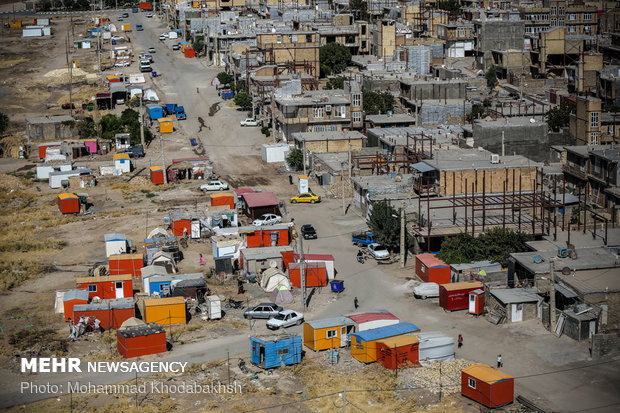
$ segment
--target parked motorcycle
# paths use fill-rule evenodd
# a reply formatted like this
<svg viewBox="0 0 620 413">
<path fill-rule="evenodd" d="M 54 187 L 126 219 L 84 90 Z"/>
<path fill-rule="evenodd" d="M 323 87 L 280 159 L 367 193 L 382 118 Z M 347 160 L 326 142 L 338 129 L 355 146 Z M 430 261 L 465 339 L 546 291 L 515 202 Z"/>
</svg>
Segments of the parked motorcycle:
<svg viewBox="0 0 620 413">
<path fill-rule="evenodd" d="M 358 252 L 357 257 L 357 261 L 362 264 L 364 264 L 364 256 L 361 250 L 359 251 Z"/>
</svg>

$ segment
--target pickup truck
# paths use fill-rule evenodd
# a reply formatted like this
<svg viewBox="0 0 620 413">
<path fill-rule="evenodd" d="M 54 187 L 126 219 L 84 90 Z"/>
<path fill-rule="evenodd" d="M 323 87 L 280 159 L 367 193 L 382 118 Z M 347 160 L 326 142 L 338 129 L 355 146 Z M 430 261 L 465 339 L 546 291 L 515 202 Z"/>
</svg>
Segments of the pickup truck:
<svg viewBox="0 0 620 413">
<path fill-rule="evenodd" d="M 185 120 L 187 117 L 183 106 L 176 106 L 174 109 L 175 117 L 176 115 L 177 120 Z"/>
<path fill-rule="evenodd" d="M 367 231 L 364 232 L 356 233 L 355 232 L 352 236 L 352 242 L 359 247 L 363 246 L 367 246 L 376 242 L 374 234 L 371 233 Z"/>
<path fill-rule="evenodd" d="M 136 30 L 139 31 L 143 31 L 143 26 L 141 25 L 136 25 Z"/>
<path fill-rule="evenodd" d="M 129 155 L 130 158 L 140 158 L 145 156 L 145 153 L 142 145 L 137 145 L 128 148 L 120 153 L 125 153 Z"/>
</svg>

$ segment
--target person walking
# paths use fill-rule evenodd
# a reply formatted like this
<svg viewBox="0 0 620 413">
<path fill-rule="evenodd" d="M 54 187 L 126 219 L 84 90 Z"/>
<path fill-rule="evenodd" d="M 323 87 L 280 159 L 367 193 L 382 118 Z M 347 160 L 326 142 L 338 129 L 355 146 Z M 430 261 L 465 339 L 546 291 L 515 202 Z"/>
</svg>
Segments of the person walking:
<svg viewBox="0 0 620 413">
<path fill-rule="evenodd" d="M 354 300 L 354 306 L 356 310 L 357 310 L 359 306 L 359 302 L 357 297 L 355 297 Z"/>
<path fill-rule="evenodd" d="M 460 333 L 458 336 L 458 348 L 460 349 L 463 345 L 463 337 Z"/>
<path fill-rule="evenodd" d="M 204 266 L 205 264 L 206 263 L 204 258 L 202 254 L 200 252 L 199 257 L 199 262 L 201 266 Z"/>
<path fill-rule="evenodd" d="M 503 367 L 502 357 L 500 353 L 497 357 L 497 368 L 499 368 Z"/>
</svg>

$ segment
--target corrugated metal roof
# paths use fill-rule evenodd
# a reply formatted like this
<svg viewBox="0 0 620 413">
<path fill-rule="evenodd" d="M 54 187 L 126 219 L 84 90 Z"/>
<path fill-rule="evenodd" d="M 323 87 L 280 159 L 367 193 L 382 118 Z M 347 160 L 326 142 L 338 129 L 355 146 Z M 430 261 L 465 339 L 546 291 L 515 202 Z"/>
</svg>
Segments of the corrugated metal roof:
<svg viewBox="0 0 620 413">
<path fill-rule="evenodd" d="M 63 296 L 63 301 L 67 301 L 76 299 L 88 301 L 89 297 L 89 292 L 86 290 L 72 290 L 65 292 Z"/>
<path fill-rule="evenodd" d="M 502 371 L 485 364 L 475 364 L 465 368 L 461 371 L 477 379 L 490 384 L 505 380 L 514 379 L 514 377 Z"/>
<path fill-rule="evenodd" d="M 436 254 L 424 253 L 425 254 L 420 254 L 416 255 L 416 258 L 420 260 L 425 266 L 429 268 L 440 267 L 448 267 L 448 265 L 443 261 L 439 259 L 438 259 Z"/>
<path fill-rule="evenodd" d="M 368 330 L 357 333 L 351 335 L 357 337 L 358 341 L 373 341 L 383 339 L 389 337 L 420 331 L 419 327 L 411 323 L 403 322 L 396 324 L 392 325 Z"/>
<path fill-rule="evenodd" d="M 333 318 L 324 319 L 318 320 L 308 321 L 305 323 L 309 325 L 315 329 L 319 329 L 333 327 L 349 325 L 354 325 L 353 321 L 347 317 L 335 317 Z"/>
<path fill-rule="evenodd" d="M 387 311 L 384 310 L 382 311 L 371 312 L 347 316 L 356 323 L 361 323 L 373 321 L 378 320 L 399 320 L 398 317 Z"/>
<path fill-rule="evenodd" d="M 92 311 L 97 310 L 120 309 L 128 309 L 134 307 L 134 301 L 132 297 L 126 297 L 128 298 L 114 299 L 104 299 L 100 302 L 87 304 L 80 304 L 74 306 L 74 311 Z"/>
<path fill-rule="evenodd" d="M 431 171 L 435 170 L 435 168 L 423 162 L 417 162 L 419 163 L 411 164 L 410 166 L 415 169 L 422 173 Z"/>
<path fill-rule="evenodd" d="M 383 344 L 389 348 L 393 348 L 410 345 L 417 343 L 419 343 L 419 339 L 413 335 L 404 335 L 402 336 L 392 337 L 380 340 L 378 342 Z"/>
<path fill-rule="evenodd" d="M 556 291 L 560 292 L 564 297 L 569 298 L 574 298 L 579 296 L 573 291 L 569 288 L 562 285 L 558 283 L 555 283 L 555 287 Z"/>
<path fill-rule="evenodd" d="M 441 287 L 445 289 L 447 291 L 452 291 L 468 289 L 473 288 L 483 288 L 483 284 L 481 282 L 477 282 L 473 281 L 475 282 L 460 282 L 456 283 L 442 284 Z"/>
<path fill-rule="evenodd" d="M 252 193 L 247 193 L 241 194 L 249 208 L 252 208 L 268 206 L 276 206 L 280 204 L 278 200 L 273 192 L 262 192 L 258 193 L 254 192 Z"/>
<path fill-rule="evenodd" d="M 490 290 L 490 294 L 500 301 L 505 304 L 517 303 L 530 302 L 537 302 L 539 298 L 538 294 L 539 290 L 536 288 L 514 288 L 512 289 L 494 289 Z"/>
<path fill-rule="evenodd" d="M 319 268 L 325 269 L 326 267 L 324 262 L 305 262 L 304 265 L 304 269 L 321 269 Z M 289 269 L 298 269 L 300 268 L 300 264 L 301 263 L 298 262 L 294 263 L 290 263 L 289 265 Z"/>
</svg>

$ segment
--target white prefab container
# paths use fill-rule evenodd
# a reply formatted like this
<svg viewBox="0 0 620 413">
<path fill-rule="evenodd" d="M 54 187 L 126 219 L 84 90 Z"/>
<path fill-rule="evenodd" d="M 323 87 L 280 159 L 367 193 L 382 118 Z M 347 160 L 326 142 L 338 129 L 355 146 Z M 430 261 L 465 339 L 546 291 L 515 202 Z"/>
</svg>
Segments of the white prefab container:
<svg viewBox="0 0 620 413">
<path fill-rule="evenodd" d="M 261 156 L 264 161 L 268 163 L 284 162 L 288 153 L 290 150 L 290 145 L 286 144 L 263 144 L 261 150 Z"/>
<path fill-rule="evenodd" d="M 127 242 L 126 235 L 121 233 L 110 233 L 104 235 L 105 245 L 106 257 L 110 257 L 110 255 L 115 255 L 122 254 L 127 252 Z"/>
<path fill-rule="evenodd" d="M 49 173 L 54 172 L 54 168 L 52 165 L 44 164 L 42 165 L 37 165 L 36 170 L 36 176 L 38 180 L 45 180 L 49 179 Z"/>
<path fill-rule="evenodd" d="M 221 319 L 221 301 L 219 296 L 207 296 L 205 304 L 206 304 L 208 316 L 210 320 Z"/>
<path fill-rule="evenodd" d="M 419 362 L 423 365 L 437 361 L 450 361 L 455 360 L 455 340 L 454 338 L 438 332 L 425 332 L 421 333 L 413 333 L 419 340 Z"/>
<path fill-rule="evenodd" d="M 174 31 L 170 31 L 168 34 L 168 38 L 171 39 L 177 39 L 178 37 L 178 33 Z"/>
<path fill-rule="evenodd" d="M 359 332 L 368 330 L 392 325 L 400 323 L 400 321 L 397 317 L 385 310 L 356 314 L 348 316 L 353 322 L 355 326 L 355 331 Z"/>
<path fill-rule="evenodd" d="M 39 18 L 39 16 L 36 20 L 37 25 L 40 26 L 49 26 L 50 24 L 50 19 L 48 18 Z"/>
<path fill-rule="evenodd" d="M 42 30 L 42 35 L 45 36 L 51 36 L 51 28 L 49 27 L 43 27 Z"/>
<path fill-rule="evenodd" d="M 24 28 L 23 31 L 22 37 L 42 37 L 43 35 L 42 28 Z"/>
<path fill-rule="evenodd" d="M 62 183 L 63 179 L 68 181 L 70 177 L 79 176 L 81 171 L 77 170 L 74 170 L 72 171 L 63 171 L 53 172 L 49 173 L 49 184 L 50 188 L 56 189 L 62 187 Z"/>
</svg>

